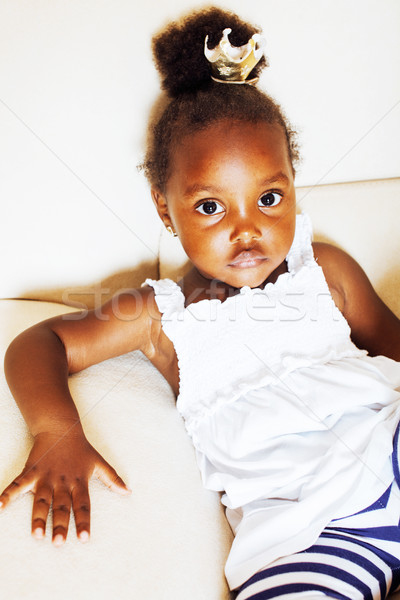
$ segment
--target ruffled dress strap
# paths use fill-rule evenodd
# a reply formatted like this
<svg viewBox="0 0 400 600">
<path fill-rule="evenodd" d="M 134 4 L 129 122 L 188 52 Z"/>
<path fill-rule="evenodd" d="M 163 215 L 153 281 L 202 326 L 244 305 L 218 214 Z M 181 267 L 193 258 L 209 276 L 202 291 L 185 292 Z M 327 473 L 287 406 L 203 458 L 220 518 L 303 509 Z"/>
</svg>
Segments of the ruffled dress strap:
<svg viewBox="0 0 400 600">
<path fill-rule="evenodd" d="M 168 320 L 172 315 L 184 310 L 185 306 L 185 298 L 181 289 L 173 280 L 167 278 L 165 279 L 155 280 L 147 278 L 142 286 L 148 285 L 154 288 L 156 304 L 162 315 L 162 320 Z"/>
<path fill-rule="evenodd" d="M 303 266 L 316 266 L 317 264 L 315 260 L 312 245 L 312 236 L 313 234 L 311 221 L 308 215 L 303 213 L 296 216 L 296 226 L 294 239 L 286 259 L 289 273 L 297 273 Z"/>
</svg>

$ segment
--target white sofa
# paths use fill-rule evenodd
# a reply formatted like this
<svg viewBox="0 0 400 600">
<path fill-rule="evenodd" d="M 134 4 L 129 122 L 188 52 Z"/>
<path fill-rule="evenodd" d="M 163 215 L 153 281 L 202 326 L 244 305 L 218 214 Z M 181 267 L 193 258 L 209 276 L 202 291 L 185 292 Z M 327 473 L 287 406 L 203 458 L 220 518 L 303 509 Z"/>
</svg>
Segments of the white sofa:
<svg viewBox="0 0 400 600">
<path fill-rule="evenodd" d="M 129 498 L 115 495 L 95 480 L 91 484 L 92 512 L 92 536 L 89 544 L 79 544 L 72 526 L 66 545 L 60 548 L 53 547 L 48 539 L 37 541 L 30 536 L 31 494 L 22 497 L 0 514 L 0 582 L 2 593 L 14 599 L 77 600 L 116 598 L 120 600 L 221 600 L 231 598 L 222 572 L 232 537 L 219 501 L 219 495 L 203 490 L 192 447 L 181 420 L 174 408 L 173 394 L 165 380 L 140 353 L 133 353 L 99 364 L 71 377 L 71 387 L 89 440 L 117 470 L 134 492 Z M 316 238 L 330 241 L 349 251 L 364 267 L 384 300 L 400 317 L 400 179 L 384 180 L 298 189 L 299 210 L 306 210 L 313 220 Z M 2 357 L 10 340 L 23 329 L 36 322 L 53 315 L 77 309 L 59 302 L 63 298 L 72 302 L 93 302 L 93 289 L 101 290 L 101 282 L 97 281 L 93 287 L 80 286 L 76 295 L 71 285 L 54 289 L 21 293 L 21 299 L 4 299 L 0 301 L 0 353 Z M 0 382 L 0 487 L 4 488 L 22 467 L 31 443 L 30 436 L 9 391 L 2 372 Z M 155 214 L 147 225 L 161 232 L 158 256 L 149 266 L 153 276 L 179 277 L 187 266 L 178 242 L 163 232 Z M 132 258 L 130 271 L 107 280 L 108 293 L 144 278 L 144 273 L 132 275 L 138 265 Z M 46 248 L 46 241 L 43 237 L 36 242 Z"/>
</svg>

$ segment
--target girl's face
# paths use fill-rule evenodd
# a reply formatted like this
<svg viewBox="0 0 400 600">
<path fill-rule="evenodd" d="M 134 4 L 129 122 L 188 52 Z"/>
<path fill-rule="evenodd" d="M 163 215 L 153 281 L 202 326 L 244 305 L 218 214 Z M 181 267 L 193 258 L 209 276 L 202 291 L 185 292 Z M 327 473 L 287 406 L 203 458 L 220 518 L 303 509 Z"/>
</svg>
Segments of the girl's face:
<svg viewBox="0 0 400 600">
<path fill-rule="evenodd" d="M 290 161 L 284 132 L 280 126 L 263 123 L 232 122 L 227 120 L 215 123 L 205 129 L 183 138 L 171 156 L 172 173 L 167 183 L 165 195 L 153 189 L 153 197 L 165 226 L 171 225 L 178 235 L 185 251 L 200 275 L 207 280 L 217 280 L 236 288 L 245 286 L 256 287 L 262 285 L 274 271 L 283 263 L 293 241 L 295 226 L 295 194 L 293 168 Z"/>
</svg>

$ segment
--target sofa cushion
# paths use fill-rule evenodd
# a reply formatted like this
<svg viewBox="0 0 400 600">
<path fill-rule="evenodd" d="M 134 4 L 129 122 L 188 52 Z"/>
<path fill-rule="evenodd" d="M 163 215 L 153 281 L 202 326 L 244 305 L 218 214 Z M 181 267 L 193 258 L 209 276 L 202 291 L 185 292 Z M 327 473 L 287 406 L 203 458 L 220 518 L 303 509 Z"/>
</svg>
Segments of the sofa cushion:
<svg viewBox="0 0 400 600">
<path fill-rule="evenodd" d="M 78 543 L 72 524 L 66 544 L 59 549 L 51 545 L 48 530 L 46 540 L 36 540 L 30 536 L 31 494 L 24 495 L 0 514 L 0 543 L 8 559 L 0 561 L 1 589 L 11 592 L 13 598 L 57 598 L 61 600 L 97 598 L 116 598 L 120 600 L 172 598 L 176 600 L 227 600 L 230 596 L 222 571 L 232 538 L 217 494 L 205 490 L 202 485 L 192 445 L 176 410 L 172 391 L 162 376 L 140 352 L 134 352 L 94 366 L 70 377 L 70 384 L 88 440 L 110 462 L 134 492 L 130 497 L 122 497 L 111 492 L 96 479 L 90 483 L 92 507 L 92 534 L 89 544 Z M 31 437 L 9 391 L 2 372 L 0 380 L 0 488 L 4 488 L 21 470 L 31 445 Z M 1 333 L 0 344 L 1 361 L 9 341 L 22 330 L 38 321 L 73 309 L 54 303 L 17 300 L 0 300 Z"/>
</svg>

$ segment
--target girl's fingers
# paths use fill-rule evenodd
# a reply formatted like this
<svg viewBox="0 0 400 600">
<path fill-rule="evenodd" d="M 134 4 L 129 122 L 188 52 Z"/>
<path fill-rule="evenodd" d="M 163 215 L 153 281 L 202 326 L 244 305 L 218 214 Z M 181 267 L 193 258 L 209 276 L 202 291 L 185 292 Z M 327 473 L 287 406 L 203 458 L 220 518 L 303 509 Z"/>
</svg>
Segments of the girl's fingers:
<svg viewBox="0 0 400 600">
<path fill-rule="evenodd" d="M 53 532 L 52 541 L 57 546 L 61 545 L 65 542 L 67 535 L 70 517 L 71 505 L 71 494 L 67 487 L 58 487 L 54 489 L 53 498 Z"/>
<path fill-rule="evenodd" d="M 121 494 L 125 495 L 131 493 L 131 491 L 113 468 L 109 464 L 104 461 L 102 464 L 97 466 L 95 470 L 94 475 L 108 487 L 112 491 Z"/>
<path fill-rule="evenodd" d="M 47 484 L 39 484 L 36 490 L 33 504 L 32 515 L 32 534 L 37 538 L 42 538 L 45 534 L 47 518 L 51 503 L 52 497 L 52 490 Z"/>
<path fill-rule="evenodd" d="M 1 508 L 4 508 L 7 504 L 11 502 L 21 495 L 34 489 L 36 475 L 33 469 L 26 474 L 22 473 L 12 481 L 10 485 L 5 488 L 0 497 Z"/>
<path fill-rule="evenodd" d="M 76 526 L 77 537 L 83 542 L 89 541 L 90 531 L 90 500 L 87 485 L 78 484 L 72 491 L 72 503 Z"/>
<path fill-rule="evenodd" d="M 51 504 L 53 515 L 53 532 L 52 539 L 55 546 L 63 545 L 66 539 L 70 520 L 71 505 L 73 509 L 76 523 L 77 538 L 84 542 L 88 540 L 90 535 L 90 501 L 88 489 L 88 476 L 93 475 L 99 479 L 112 491 L 124 495 L 130 494 L 131 491 L 115 470 L 97 453 L 92 448 L 92 456 L 88 456 L 83 469 L 81 463 L 65 475 L 65 469 L 60 472 L 59 461 L 41 468 L 40 474 L 35 462 L 31 467 L 26 466 L 24 470 L 4 489 L 0 496 L 0 508 L 4 508 L 8 504 L 26 492 L 34 492 L 34 498 L 32 512 L 32 535 L 38 538 L 44 538 L 47 520 Z M 77 472 L 85 473 L 78 477 Z M 74 481 L 75 485 L 69 485 Z"/>
</svg>

